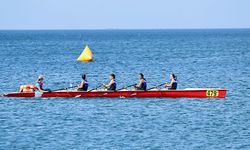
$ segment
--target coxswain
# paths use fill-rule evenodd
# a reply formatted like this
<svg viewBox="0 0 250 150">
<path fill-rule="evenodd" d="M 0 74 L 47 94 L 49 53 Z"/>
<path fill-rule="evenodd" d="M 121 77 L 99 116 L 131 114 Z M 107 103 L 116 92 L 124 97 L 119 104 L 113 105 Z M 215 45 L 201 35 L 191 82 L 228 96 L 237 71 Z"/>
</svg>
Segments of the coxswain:
<svg viewBox="0 0 250 150">
<path fill-rule="evenodd" d="M 51 90 L 47 89 L 43 89 L 43 85 L 44 77 L 45 76 L 41 75 L 38 77 L 38 79 L 35 85 L 36 89 L 36 91 L 43 92 L 47 92 Z"/>
</svg>

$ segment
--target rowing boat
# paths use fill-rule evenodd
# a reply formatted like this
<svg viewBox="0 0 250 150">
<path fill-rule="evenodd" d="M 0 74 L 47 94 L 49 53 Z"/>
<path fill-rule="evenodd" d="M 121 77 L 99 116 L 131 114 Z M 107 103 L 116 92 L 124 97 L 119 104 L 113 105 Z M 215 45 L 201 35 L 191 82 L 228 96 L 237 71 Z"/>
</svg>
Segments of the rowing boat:
<svg viewBox="0 0 250 150">
<path fill-rule="evenodd" d="M 144 91 L 132 91 L 128 90 L 116 91 L 91 91 L 87 92 L 75 91 L 57 91 L 40 93 L 38 94 L 33 92 L 27 93 L 14 92 L 10 93 L 3 94 L 2 96 L 7 97 L 37 97 L 49 98 L 50 97 L 62 97 L 66 98 L 68 97 L 93 98 L 98 97 L 115 98 L 119 97 L 130 98 L 178 98 L 225 98 L 226 94 L 226 89 L 206 88 L 201 89 L 201 88 L 196 89 L 192 88 L 187 89 L 169 90 L 164 89 L 158 90 L 160 89 L 156 89 Z"/>
</svg>

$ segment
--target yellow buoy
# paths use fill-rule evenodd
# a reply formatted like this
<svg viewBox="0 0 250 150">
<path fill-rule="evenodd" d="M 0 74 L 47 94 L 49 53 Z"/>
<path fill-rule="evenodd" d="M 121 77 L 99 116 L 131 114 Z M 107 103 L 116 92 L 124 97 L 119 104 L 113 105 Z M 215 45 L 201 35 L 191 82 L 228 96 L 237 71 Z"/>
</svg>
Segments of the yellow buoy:
<svg viewBox="0 0 250 150">
<path fill-rule="evenodd" d="M 78 58 L 77 61 L 84 62 L 89 62 L 93 61 L 93 55 L 89 47 L 88 46 L 87 44 L 86 46 L 81 54 Z"/>
</svg>

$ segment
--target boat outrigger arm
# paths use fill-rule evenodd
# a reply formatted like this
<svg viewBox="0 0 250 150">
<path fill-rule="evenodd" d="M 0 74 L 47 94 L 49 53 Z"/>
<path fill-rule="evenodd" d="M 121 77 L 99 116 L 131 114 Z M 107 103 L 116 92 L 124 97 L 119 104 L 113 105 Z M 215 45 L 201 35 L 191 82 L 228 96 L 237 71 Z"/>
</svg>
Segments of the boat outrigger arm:
<svg viewBox="0 0 250 150">
<path fill-rule="evenodd" d="M 46 92 L 42 93 L 36 92 L 37 93 L 32 92 L 26 93 L 15 92 L 4 94 L 1 96 L 8 97 L 31 97 L 29 98 L 36 97 L 43 97 L 47 98 L 52 97 L 63 97 L 67 98 L 67 97 L 94 98 L 105 98 L 103 97 L 110 98 L 124 97 L 127 98 L 225 98 L 226 96 L 226 89 L 213 88 L 190 88 L 188 89 L 168 90 L 164 89 L 160 90 L 159 89 L 155 89 L 144 91 L 132 91 L 128 90 L 116 91 L 92 91 L 88 92 L 88 91 L 84 92 L 80 91 L 69 91 L 65 90 L 61 91 Z"/>
</svg>

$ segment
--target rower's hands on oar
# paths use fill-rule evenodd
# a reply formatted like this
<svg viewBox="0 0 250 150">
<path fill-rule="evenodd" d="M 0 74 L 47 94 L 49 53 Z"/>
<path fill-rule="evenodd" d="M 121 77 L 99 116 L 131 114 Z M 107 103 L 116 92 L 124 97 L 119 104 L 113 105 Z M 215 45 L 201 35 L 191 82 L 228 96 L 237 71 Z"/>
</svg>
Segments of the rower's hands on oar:
<svg viewBox="0 0 250 150">
<path fill-rule="evenodd" d="M 164 85 L 164 87 L 168 87 L 170 83 L 166 82 Z"/>
</svg>

